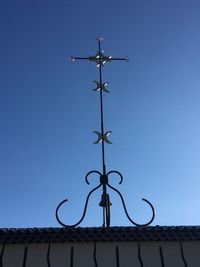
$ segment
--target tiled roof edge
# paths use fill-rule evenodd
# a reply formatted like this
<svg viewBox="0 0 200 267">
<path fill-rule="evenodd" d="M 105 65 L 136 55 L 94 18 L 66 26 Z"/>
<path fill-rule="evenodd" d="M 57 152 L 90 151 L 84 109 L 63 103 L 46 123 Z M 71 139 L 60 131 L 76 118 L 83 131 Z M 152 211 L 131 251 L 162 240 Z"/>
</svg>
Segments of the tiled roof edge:
<svg viewBox="0 0 200 267">
<path fill-rule="evenodd" d="M 93 242 L 134 241 L 185 241 L 189 241 L 200 240 L 200 226 L 150 226 L 146 227 L 111 227 L 107 228 L 97 227 L 89 227 L 81 228 L 83 227 L 73 228 L 0 228 L 0 244 L 40 243 L 59 242 Z"/>
</svg>

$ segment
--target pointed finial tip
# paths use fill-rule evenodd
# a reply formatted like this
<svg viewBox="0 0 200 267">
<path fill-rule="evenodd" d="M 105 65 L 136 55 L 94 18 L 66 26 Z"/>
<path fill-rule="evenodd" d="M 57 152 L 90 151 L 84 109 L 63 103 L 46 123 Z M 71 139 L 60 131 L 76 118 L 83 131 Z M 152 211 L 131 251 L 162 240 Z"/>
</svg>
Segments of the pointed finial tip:
<svg viewBox="0 0 200 267">
<path fill-rule="evenodd" d="M 103 42 L 103 37 L 97 37 L 96 39 L 101 42 L 102 40 Z"/>
</svg>

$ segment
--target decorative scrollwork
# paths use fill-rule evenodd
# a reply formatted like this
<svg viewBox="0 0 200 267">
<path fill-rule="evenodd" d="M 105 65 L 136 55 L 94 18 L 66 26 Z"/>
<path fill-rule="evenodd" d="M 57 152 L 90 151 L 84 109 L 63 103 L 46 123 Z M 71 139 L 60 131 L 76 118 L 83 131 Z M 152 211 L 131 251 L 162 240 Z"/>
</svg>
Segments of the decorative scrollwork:
<svg viewBox="0 0 200 267">
<path fill-rule="evenodd" d="M 155 211 L 153 205 L 147 200 L 143 198 L 142 200 L 147 203 L 150 207 L 152 211 L 152 216 L 150 220 L 146 223 L 145 224 L 141 224 L 137 223 L 130 218 L 132 217 L 130 217 L 126 207 L 125 202 L 122 195 L 117 189 L 112 186 L 108 184 L 107 185 L 107 186 L 116 192 L 117 192 L 121 199 L 124 210 L 127 217 L 129 221 L 133 224 L 137 226 L 147 226 L 151 224 L 155 217 Z"/>
<path fill-rule="evenodd" d="M 90 184 L 88 180 L 88 176 L 92 174 L 93 173 L 99 174 L 100 177 L 102 175 L 99 171 L 93 170 L 89 172 L 88 172 L 85 177 L 85 180 L 88 185 Z"/>
<path fill-rule="evenodd" d="M 112 170 L 111 172 L 110 170 L 107 174 L 108 177 L 111 173 L 115 173 L 119 175 L 121 179 L 120 180 L 119 184 L 122 184 L 123 180 L 123 178 L 122 174 L 118 171 Z"/>
<path fill-rule="evenodd" d="M 92 193 L 98 189 L 100 186 L 101 188 L 101 184 L 99 184 L 99 185 L 90 191 L 86 199 L 86 200 L 82 216 L 80 220 L 76 223 L 72 225 L 67 225 L 60 220 L 59 215 L 59 211 L 62 205 L 68 201 L 68 199 L 66 199 L 61 202 L 60 203 L 57 207 L 56 210 L 56 218 L 59 224 L 65 227 L 75 227 L 79 225 L 83 220 L 86 214 L 88 203 L 90 197 Z"/>
<path fill-rule="evenodd" d="M 71 57 L 71 61 L 80 60 L 88 60 L 95 63 L 99 69 L 99 81 L 94 81 L 96 88 L 92 90 L 99 92 L 100 106 L 100 118 L 101 132 L 95 131 L 93 132 L 97 135 L 97 139 L 93 144 L 101 144 L 102 148 L 102 173 L 96 170 L 93 170 L 87 173 L 85 177 L 85 180 L 88 185 L 90 184 L 88 180 L 89 176 L 93 174 L 99 175 L 99 184 L 93 189 L 89 192 L 86 198 L 82 216 L 80 220 L 76 223 L 71 225 L 67 225 L 60 220 L 59 215 L 59 210 L 68 200 L 66 199 L 59 203 L 56 209 L 56 218 L 59 224 L 65 227 L 76 227 L 82 222 L 85 217 L 87 210 L 89 200 L 92 193 L 101 187 L 102 187 L 102 192 L 101 199 L 98 206 L 102 207 L 103 213 L 103 227 L 110 227 L 110 207 L 112 204 L 108 192 L 108 188 L 116 192 L 119 196 L 122 202 L 123 207 L 126 215 L 128 219 L 133 225 L 138 226 L 146 226 L 150 224 L 154 219 L 155 215 L 155 211 L 153 206 L 147 199 L 141 199 L 149 205 L 152 211 L 152 217 L 147 223 L 143 224 L 136 223 L 130 216 L 127 210 L 122 194 L 114 187 L 109 184 L 109 175 L 116 174 L 120 177 L 119 184 L 122 184 L 123 180 L 123 176 L 120 172 L 113 170 L 106 172 L 105 153 L 105 144 L 112 144 L 108 137 L 113 131 L 108 131 L 104 132 L 103 103 L 103 98 L 104 92 L 108 93 L 109 92 L 106 88 L 109 82 L 103 82 L 102 73 L 102 68 L 107 62 L 116 61 L 128 61 L 128 58 L 117 58 L 110 56 L 105 55 L 103 50 L 101 48 L 102 37 L 97 37 L 98 45 L 98 50 L 96 54 L 92 56 L 86 57 Z"/>
<path fill-rule="evenodd" d="M 143 198 L 142 200 L 147 203 L 150 207 L 152 211 L 152 216 L 150 220 L 146 223 L 142 224 L 140 224 L 134 221 L 130 216 L 127 210 L 125 202 L 123 197 L 121 193 L 114 187 L 110 185 L 108 180 L 108 176 L 113 173 L 119 175 L 120 179 L 119 183 L 120 185 L 123 181 L 123 177 L 121 173 L 117 171 L 113 170 L 104 175 L 100 172 L 95 170 L 92 170 L 86 174 L 85 179 L 86 183 L 89 184 L 88 177 L 92 174 L 98 174 L 100 177 L 100 184 L 90 191 L 88 195 L 87 196 L 82 216 L 80 220 L 76 223 L 71 225 L 67 225 L 60 220 L 59 215 L 59 211 L 62 205 L 68 201 L 68 199 L 63 200 L 57 207 L 56 210 L 56 218 L 59 224 L 65 227 L 75 227 L 79 225 L 83 220 L 85 217 L 89 200 L 90 197 L 92 193 L 101 187 L 102 187 L 103 191 L 99 205 L 99 206 L 103 208 L 103 227 L 107 226 L 108 228 L 110 225 L 110 206 L 112 205 L 109 198 L 109 194 L 107 192 L 107 186 L 118 194 L 122 202 L 122 205 L 124 209 L 124 211 L 128 219 L 133 225 L 138 226 L 147 226 L 151 224 L 155 217 L 155 211 L 153 206 L 149 200 Z"/>
</svg>

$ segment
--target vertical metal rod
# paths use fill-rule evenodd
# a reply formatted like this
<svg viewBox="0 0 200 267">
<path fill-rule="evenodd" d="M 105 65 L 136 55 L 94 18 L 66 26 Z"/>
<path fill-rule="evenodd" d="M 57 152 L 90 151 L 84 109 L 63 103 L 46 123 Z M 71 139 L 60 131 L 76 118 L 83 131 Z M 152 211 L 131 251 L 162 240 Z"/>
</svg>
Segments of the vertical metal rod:
<svg viewBox="0 0 200 267">
<path fill-rule="evenodd" d="M 102 215 L 104 216 L 103 221 L 103 227 L 108 227 L 107 220 L 106 206 L 104 206 L 103 209 L 104 214 Z"/>
<path fill-rule="evenodd" d="M 101 133 L 103 137 L 104 135 L 104 124 L 103 107 L 103 101 L 102 84 L 102 59 L 100 56 L 99 61 L 99 77 L 100 89 L 101 87 L 100 92 L 100 99 L 101 115 Z M 103 175 L 107 174 L 106 173 L 105 160 L 105 152 L 104 143 L 104 139 L 102 139 L 102 159 Z M 98 42 L 99 55 L 101 55 L 101 40 L 99 37 Z"/>
<path fill-rule="evenodd" d="M 99 62 L 99 74 L 100 92 L 100 101 L 101 127 L 101 135 L 104 136 L 104 123 L 103 104 L 103 100 L 102 83 L 102 63 L 103 61 L 101 56 L 100 56 L 102 51 L 101 50 L 101 40 L 102 39 L 98 38 Z M 103 207 L 103 227 L 107 227 L 109 226 L 108 217 L 108 212 L 107 205 L 109 205 L 109 204 L 106 200 L 106 207 Z M 102 138 L 102 167 L 103 171 L 102 172 L 105 177 L 106 174 L 105 155 L 105 153 L 104 138 L 103 140 Z M 105 180 L 104 183 L 103 182 L 102 187 L 104 198 L 105 200 L 107 197 L 107 190 Z"/>
</svg>

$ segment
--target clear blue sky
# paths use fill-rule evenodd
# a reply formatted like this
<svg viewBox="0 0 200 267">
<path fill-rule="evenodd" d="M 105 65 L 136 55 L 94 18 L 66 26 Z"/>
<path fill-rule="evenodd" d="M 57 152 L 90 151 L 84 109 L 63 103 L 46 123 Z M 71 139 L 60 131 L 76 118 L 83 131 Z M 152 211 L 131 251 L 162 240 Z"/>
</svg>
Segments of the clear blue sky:
<svg viewBox="0 0 200 267">
<path fill-rule="evenodd" d="M 115 176 L 109 182 L 118 188 L 125 198 L 130 215 L 140 223 L 146 222 L 150 215 L 149 210 L 141 200 L 144 196 L 154 204 L 156 211 L 156 219 L 152 225 L 194 225 L 200 223 L 200 76 L 200 2 L 196 0 L 143 0 L 105 1 L 87 0 L 83 1 L 71 0 L 28 0 L 0 0 L 0 168 L 0 214 L 0 227 L 29 227 L 58 226 L 54 215 L 57 204 L 66 197 L 70 200 L 61 214 L 66 224 L 75 223 L 81 216 L 86 195 L 98 182 L 98 178 L 92 178 L 90 187 L 85 183 L 84 177 L 87 172 L 94 169 L 101 171 L 100 146 L 92 144 L 97 137 L 91 132 L 100 129 L 98 95 L 92 91 L 94 87 L 93 80 L 98 79 L 98 73 L 94 63 L 82 62 L 69 63 L 68 56 L 87 56 L 95 54 L 97 49 L 96 36 L 104 36 L 103 48 L 106 54 L 114 56 L 129 56 L 130 62 L 109 62 L 104 69 L 104 80 L 110 82 L 109 86 L 110 94 L 105 95 L 105 129 L 114 131 L 110 138 L 114 144 L 106 147 L 107 171 L 114 169 L 120 171 L 124 176 L 124 184 L 118 185 Z M 86 218 L 82 226 L 100 226 L 102 213 L 98 205 L 102 191 L 98 191 L 91 200 Z M 129 225 L 124 215 L 118 198 L 112 192 L 112 225 Z"/>
</svg>

